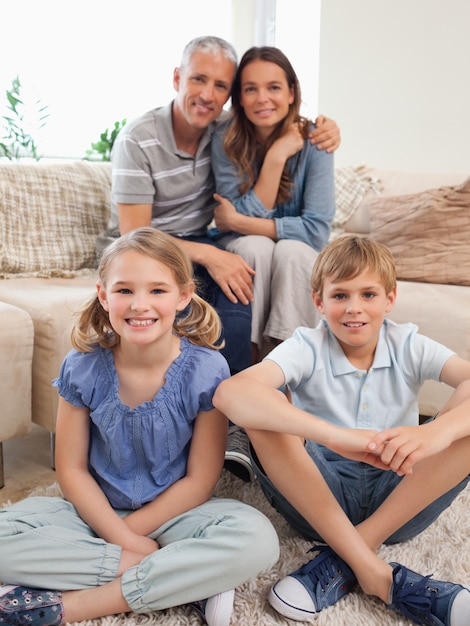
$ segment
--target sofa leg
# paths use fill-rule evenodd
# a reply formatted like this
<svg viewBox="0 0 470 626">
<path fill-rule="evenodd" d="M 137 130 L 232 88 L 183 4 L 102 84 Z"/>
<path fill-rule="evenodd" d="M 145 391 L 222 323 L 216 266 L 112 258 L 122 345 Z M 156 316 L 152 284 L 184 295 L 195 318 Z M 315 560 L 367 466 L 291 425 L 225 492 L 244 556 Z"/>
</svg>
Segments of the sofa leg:
<svg viewBox="0 0 470 626">
<path fill-rule="evenodd" d="M 54 471 L 55 469 L 55 433 L 51 432 L 50 435 L 50 459 L 51 467 Z"/>
<path fill-rule="evenodd" d="M 4 472 L 3 453 L 3 442 L 0 442 L 0 488 L 3 488 L 4 484 Z"/>
</svg>

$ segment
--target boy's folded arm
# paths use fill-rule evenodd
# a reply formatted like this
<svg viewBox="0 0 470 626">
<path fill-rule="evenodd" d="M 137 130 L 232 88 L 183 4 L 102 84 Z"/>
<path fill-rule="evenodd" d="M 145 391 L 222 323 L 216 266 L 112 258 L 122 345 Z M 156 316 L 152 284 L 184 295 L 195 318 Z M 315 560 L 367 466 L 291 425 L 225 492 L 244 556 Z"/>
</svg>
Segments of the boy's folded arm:
<svg viewBox="0 0 470 626">
<path fill-rule="evenodd" d="M 266 360 L 243 371 L 223 381 L 216 390 L 213 399 L 214 406 L 227 416 L 230 421 L 246 429 L 264 430 L 294 435 L 314 440 L 325 445 L 333 436 L 333 432 L 337 427 L 291 404 L 284 393 L 278 389 L 284 384 L 284 376 L 280 367 L 272 361 Z"/>
<path fill-rule="evenodd" d="M 317 442 L 345 456 L 364 461 L 384 469 L 380 460 L 367 448 L 371 438 L 376 434 L 376 430 L 341 428 L 328 422 L 289 403 L 285 395 L 278 388 L 284 384 L 284 375 L 280 367 L 272 361 L 266 360 L 223 381 L 216 390 L 212 403 L 234 423 L 247 429 L 265 430 L 300 436 Z"/>
</svg>

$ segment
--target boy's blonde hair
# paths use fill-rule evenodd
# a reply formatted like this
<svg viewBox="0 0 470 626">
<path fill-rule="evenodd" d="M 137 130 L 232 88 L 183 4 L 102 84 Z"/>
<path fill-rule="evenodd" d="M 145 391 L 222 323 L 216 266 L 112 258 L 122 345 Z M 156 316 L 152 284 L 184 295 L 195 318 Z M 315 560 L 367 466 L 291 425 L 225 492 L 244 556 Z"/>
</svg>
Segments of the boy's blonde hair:
<svg viewBox="0 0 470 626">
<path fill-rule="evenodd" d="M 368 237 L 362 237 L 355 235 L 344 235 L 329 243 L 319 254 L 312 269 L 311 282 L 312 290 L 321 297 L 326 277 L 333 282 L 352 279 L 367 270 L 377 275 L 387 294 L 391 292 L 396 286 L 396 272 L 395 263 L 391 251 L 383 244 Z"/>
<path fill-rule="evenodd" d="M 132 250 L 157 261 L 169 268 L 180 290 L 184 290 L 194 285 L 193 269 L 190 259 L 175 238 L 154 228 L 144 227 L 130 232 L 119 237 L 104 250 L 98 266 L 98 280 L 105 289 L 110 268 L 114 260 L 125 252 Z M 223 342 L 218 343 L 221 333 L 221 321 L 215 309 L 198 295 L 194 293 L 188 306 L 182 314 L 177 315 L 174 324 L 174 330 L 177 335 L 188 338 L 193 344 L 219 349 L 223 347 Z M 89 352 L 98 344 L 103 347 L 112 348 L 119 344 L 121 338 L 114 331 L 109 319 L 109 315 L 102 306 L 96 294 L 78 314 L 78 320 L 72 330 L 71 340 L 74 348 L 81 352 Z"/>
</svg>

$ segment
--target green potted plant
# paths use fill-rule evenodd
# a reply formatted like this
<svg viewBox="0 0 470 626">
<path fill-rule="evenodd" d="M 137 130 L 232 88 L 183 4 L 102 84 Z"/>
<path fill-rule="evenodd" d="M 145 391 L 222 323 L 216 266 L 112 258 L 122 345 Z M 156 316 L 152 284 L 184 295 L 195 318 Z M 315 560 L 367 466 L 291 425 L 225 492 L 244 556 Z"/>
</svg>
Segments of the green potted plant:
<svg viewBox="0 0 470 626">
<path fill-rule="evenodd" d="M 87 150 L 85 160 L 100 161 L 110 161 L 112 147 L 120 131 L 126 124 L 127 120 L 123 119 L 122 121 L 116 121 L 111 131 L 107 127 L 104 132 L 100 134 L 100 139 L 96 142 L 91 144 L 91 148 Z"/>
<path fill-rule="evenodd" d="M 21 158 L 32 158 L 38 161 L 41 157 L 33 132 L 44 126 L 49 115 L 47 105 L 43 105 L 40 99 L 35 100 L 32 107 L 28 107 L 22 95 L 22 85 L 18 75 L 12 81 L 11 88 L 6 90 L 7 106 L 7 113 L 2 116 L 2 136 L 0 142 L 0 157 L 5 157 L 10 160 L 17 160 Z"/>
</svg>

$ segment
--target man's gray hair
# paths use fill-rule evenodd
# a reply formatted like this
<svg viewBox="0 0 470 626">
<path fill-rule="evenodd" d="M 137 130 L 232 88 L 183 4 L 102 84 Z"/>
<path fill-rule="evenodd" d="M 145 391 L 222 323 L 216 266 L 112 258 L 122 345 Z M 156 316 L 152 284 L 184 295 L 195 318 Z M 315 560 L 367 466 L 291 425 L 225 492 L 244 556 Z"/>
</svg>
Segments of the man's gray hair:
<svg viewBox="0 0 470 626">
<path fill-rule="evenodd" d="M 216 36 L 200 36 L 192 40 L 185 46 L 181 60 L 180 69 L 182 69 L 188 65 L 194 53 L 199 51 L 205 53 L 220 54 L 233 63 L 236 68 L 238 61 L 237 54 L 233 45 L 223 39 Z"/>
</svg>

